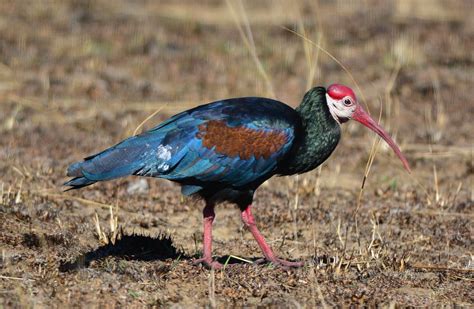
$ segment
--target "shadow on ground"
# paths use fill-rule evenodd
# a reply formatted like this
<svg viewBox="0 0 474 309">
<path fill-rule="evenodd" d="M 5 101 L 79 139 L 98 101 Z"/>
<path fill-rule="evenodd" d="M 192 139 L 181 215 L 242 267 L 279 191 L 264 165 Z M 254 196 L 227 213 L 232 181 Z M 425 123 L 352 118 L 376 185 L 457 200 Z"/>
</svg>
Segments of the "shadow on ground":
<svg viewBox="0 0 474 309">
<path fill-rule="evenodd" d="M 111 243 L 101 246 L 94 250 L 88 252 L 79 256 L 73 261 L 65 261 L 60 264 L 59 269 L 62 273 L 83 268 L 88 267 L 92 261 L 99 260 L 111 256 L 122 258 L 126 260 L 131 260 L 148 261 L 159 260 L 163 261 L 169 259 L 191 259 L 182 250 L 175 247 L 170 236 L 162 234 L 156 237 L 134 234 L 129 235 L 124 235 L 113 244 Z"/>
<path fill-rule="evenodd" d="M 59 271 L 63 272 L 67 272 L 89 267 L 91 262 L 103 259 L 111 256 L 126 260 L 147 261 L 164 261 L 169 259 L 190 260 L 201 257 L 197 255 L 192 256 L 185 253 L 182 249 L 178 249 L 173 243 L 172 238 L 168 235 L 162 234 L 156 237 L 145 235 L 132 234 L 130 235 L 124 235 L 113 244 L 111 243 L 101 246 L 96 249 L 80 255 L 72 261 L 64 261 L 60 263 Z M 262 259 L 258 257 L 237 257 L 230 255 L 224 255 L 216 258 L 220 263 L 229 265 L 236 264 L 244 264 L 250 262 L 257 262 Z"/>
</svg>

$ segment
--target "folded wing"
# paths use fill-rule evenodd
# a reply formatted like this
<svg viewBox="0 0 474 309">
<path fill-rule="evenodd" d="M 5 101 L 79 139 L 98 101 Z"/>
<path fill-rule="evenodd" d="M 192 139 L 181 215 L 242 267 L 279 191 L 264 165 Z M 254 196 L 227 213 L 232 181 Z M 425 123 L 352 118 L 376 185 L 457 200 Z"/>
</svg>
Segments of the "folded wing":
<svg viewBox="0 0 474 309">
<path fill-rule="evenodd" d="M 293 109 L 280 102 L 262 98 L 240 98 L 216 102 L 201 106 L 174 116 L 153 129 L 140 135 L 130 138 L 96 155 L 86 158 L 85 161 L 73 164 L 68 170 L 68 175 L 76 177 L 65 184 L 76 188 L 99 181 L 112 179 L 128 175 L 137 175 L 163 178 L 182 183 L 184 194 L 192 194 L 209 185 L 229 186 L 238 188 L 261 182 L 272 176 L 279 161 L 285 157 L 293 144 L 298 120 Z"/>
</svg>

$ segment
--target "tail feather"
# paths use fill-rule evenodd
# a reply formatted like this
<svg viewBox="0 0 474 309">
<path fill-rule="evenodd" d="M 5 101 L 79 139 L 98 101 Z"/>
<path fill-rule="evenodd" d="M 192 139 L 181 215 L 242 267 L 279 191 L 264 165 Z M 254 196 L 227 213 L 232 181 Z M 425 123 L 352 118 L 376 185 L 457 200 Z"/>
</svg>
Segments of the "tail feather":
<svg viewBox="0 0 474 309">
<path fill-rule="evenodd" d="M 67 176 L 74 177 L 82 177 L 81 166 L 83 162 L 76 162 L 72 164 L 67 168 Z"/>
<path fill-rule="evenodd" d="M 64 186 L 71 186 L 68 190 L 81 188 L 92 184 L 99 181 L 109 180 L 125 176 L 132 175 L 143 169 L 147 156 L 147 151 L 149 151 L 150 144 L 142 141 L 138 141 L 138 137 L 132 137 L 112 147 L 92 156 L 87 157 L 81 162 L 77 162 L 70 165 L 67 170 L 67 175 L 73 178 L 66 182 Z"/>
<path fill-rule="evenodd" d="M 172 170 L 173 166 L 175 166 L 184 155 L 184 151 L 181 151 L 178 156 L 172 156 L 169 146 L 163 146 L 162 141 L 169 132 L 177 128 L 176 122 L 181 117 L 187 115 L 187 113 L 182 113 L 166 121 L 149 131 L 129 138 L 110 148 L 91 156 L 87 157 L 81 162 L 77 162 L 70 165 L 67 170 L 67 175 L 73 178 L 66 182 L 64 186 L 70 186 L 69 190 L 74 189 L 78 189 L 92 184 L 99 181 L 109 180 L 130 175 L 153 176 L 155 177 Z"/>
<path fill-rule="evenodd" d="M 84 177 L 76 177 L 68 181 L 63 184 L 64 186 L 68 186 L 71 187 L 65 190 L 66 191 L 67 191 L 75 189 L 79 189 L 83 187 L 88 186 L 96 182 L 88 179 Z"/>
</svg>

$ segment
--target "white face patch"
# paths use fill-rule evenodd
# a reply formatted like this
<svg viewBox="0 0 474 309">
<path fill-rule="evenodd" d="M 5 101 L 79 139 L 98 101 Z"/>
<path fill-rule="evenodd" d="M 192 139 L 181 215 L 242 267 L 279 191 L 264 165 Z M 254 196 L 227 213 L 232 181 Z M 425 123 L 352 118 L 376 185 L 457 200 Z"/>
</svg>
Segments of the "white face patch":
<svg viewBox="0 0 474 309">
<path fill-rule="evenodd" d="M 160 145 L 159 146 L 156 153 L 156 154 L 158 158 L 164 161 L 167 161 L 171 159 L 171 146 L 167 145 L 166 146 Z"/>
<path fill-rule="evenodd" d="M 331 114 L 336 121 L 340 124 L 346 120 L 351 119 L 354 112 L 356 108 L 356 105 L 350 97 L 348 96 L 345 97 L 340 100 L 336 100 L 331 97 L 326 93 L 326 98 L 329 109 Z M 349 106 L 343 103 L 348 100 L 350 100 L 351 104 Z"/>
</svg>

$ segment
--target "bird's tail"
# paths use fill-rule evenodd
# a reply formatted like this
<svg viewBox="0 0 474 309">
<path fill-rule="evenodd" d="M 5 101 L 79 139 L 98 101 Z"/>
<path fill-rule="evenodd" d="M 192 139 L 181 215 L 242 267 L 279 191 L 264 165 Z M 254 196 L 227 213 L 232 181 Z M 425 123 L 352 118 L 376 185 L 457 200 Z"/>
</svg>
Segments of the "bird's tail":
<svg viewBox="0 0 474 309">
<path fill-rule="evenodd" d="M 63 185 L 71 187 L 66 190 L 78 189 L 92 184 L 99 181 L 104 181 L 138 173 L 143 167 L 148 144 L 142 139 L 137 136 L 128 139 L 120 143 L 97 154 L 85 158 L 84 161 L 74 163 L 69 166 L 67 170 L 67 176 L 73 177 Z"/>
<path fill-rule="evenodd" d="M 82 173 L 82 167 L 85 162 L 77 162 L 70 165 L 67 170 L 67 176 L 73 177 L 75 177 L 64 183 L 64 186 L 68 186 L 71 187 L 65 190 L 68 191 L 74 189 L 78 189 L 92 184 L 97 182 L 86 178 Z"/>
</svg>

